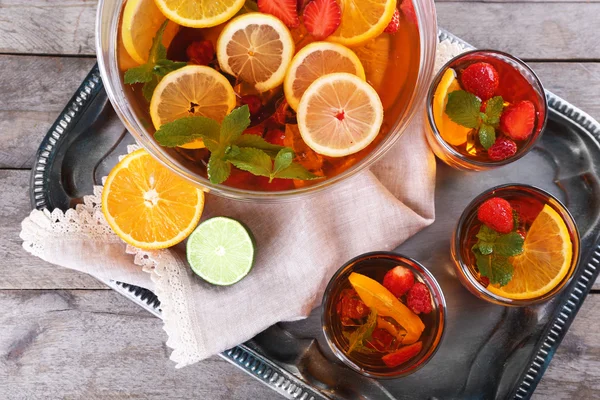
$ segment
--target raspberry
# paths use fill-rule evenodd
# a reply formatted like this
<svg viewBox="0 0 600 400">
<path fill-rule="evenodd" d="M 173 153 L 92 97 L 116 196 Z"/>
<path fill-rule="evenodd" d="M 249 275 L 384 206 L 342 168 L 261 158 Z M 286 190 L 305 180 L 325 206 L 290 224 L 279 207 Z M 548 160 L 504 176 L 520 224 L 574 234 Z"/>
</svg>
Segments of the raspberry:
<svg viewBox="0 0 600 400">
<path fill-rule="evenodd" d="M 502 198 L 494 197 L 484 202 L 479 208 L 477 214 L 477 218 L 483 223 L 491 229 L 500 233 L 506 234 L 512 231 L 514 227 L 513 210 L 509 202 Z"/>
<path fill-rule="evenodd" d="M 491 64 L 483 62 L 478 62 L 468 66 L 462 73 L 461 78 L 462 85 L 465 90 L 477 96 L 483 101 L 487 100 L 493 96 L 499 85 L 499 77 L 497 71 Z"/>
<path fill-rule="evenodd" d="M 384 277 L 383 282 L 383 286 L 389 290 L 394 296 L 399 297 L 403 295 L 413 286 L 414 282 L 414 276 L 412 272 L 408 269 L 401 266 L 396 266 L 396 267 L 388 271 Z"/>
<path fill-rule="evenodd" d="M 488 155 L 491 160 L 495 161 L 499 161 L 504 160 L 516 154 L 517 150 L 517 146 L 515 142 L 507 138 L 499 138 L 488 150 Z"/>
<path fill-rule="evenodd" d="M 536 112 L 535 107 L 532 102 L 525 100 L 509 105 L 502 114 L 500 120 L 500 128 L 506 135 L 515 140 L 525 140 L 532 134 L 535 123 L 535 116 Z"/>
<path fill-rule="evenodd" d="M 255 95 L 245 95 L 247 96 L 242 96 L 240 100 L 242 106 L 243 105 L 248 105 L 250 115 L 253 116 L 257 114 L 260 110 L 262 106 L 262 103 L 259 97 Z"/>
<path fill-rule="evenodd" d="M 407 297 L 407 306 L 416 314 L 422 313 L 427 314 L 432 311 L 431 297 L 430 292 L 428 288 L 425 284 L 421 282 L 416 282 L 408 292 Z"/>
<path fill-rule="evenodd" d="M 399 28 L 400 20 L 400 14 L 398 9 L 396 9 L 390 22 L 386 28 L 385 28 L 384 32 L 387 33 L 393 34 L 397 32 Z"/>
<path fill-rule="evenodd" d="M 193 42 L 188 46 L 186 50 L 186 54 L 189 59 L 190 63 L 200 65 L 207 65 L 214 59 L 215 53 L 214 47 L 211 41 L 207 40 L 197 41 Z"/>
<path fill-rule="evenodd" d="M 386 355 L 382 357 L 382 360 L 388 367 L 393 368 L 398 366 L 408 361 L 414 357 L 419 354 L 422 348 L 422 342 L 420 341 L 407 346 L 405 346 L 394 352 Z"/>
</svg>

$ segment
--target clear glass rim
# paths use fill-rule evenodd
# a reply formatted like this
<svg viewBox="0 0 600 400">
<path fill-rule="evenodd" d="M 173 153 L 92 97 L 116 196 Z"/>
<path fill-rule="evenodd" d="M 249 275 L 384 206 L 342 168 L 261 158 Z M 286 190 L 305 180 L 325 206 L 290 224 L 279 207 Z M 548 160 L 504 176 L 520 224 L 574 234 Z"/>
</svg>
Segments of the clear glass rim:
<svg viewBox="0 0 600 400">
<path fill-rule="evenodd" d="M 387 136 L 369 155 L 352 167 L 336 176 L 311 186 L 285 191 L 271 192 L 253 191 L 213 184 L 205 178 L 190 172 L 175 159 L 159 149 L 159 146 L 149 139 L 143 125 L 132 111 L 125 99 L 120 80 L 120 73 L 117 63 L 117 42 L 119 13 L 125 0 L 99 0 L 96 18 L 96 49 L 99 68 L 106 92 L 117 114 L 128 130 L 143 147 L 161 163 L 188 181 L 218 195 L 236 200 L 274 202 L 293 200 L 316 193 L 352 176 L 370 166 L 387 152 L 397 141 L 416 114 L 424 99 L 433 71 L 437 41 L 437 23 L 434 0 L 421 0 L 413 2 L 419 26 L 420 46 L 421 57 L 416 87 L 409 102 L 408 110 L 402 117 L 397 119 Z"/>
<path fill-rule="evenodd" d="M 499 167 L 516 161 L 528 153 L 534 146 L 540 138 L 546 126 L 548 118 L 548 106 L 544 88 L 537 74 L 522 60 L 505 52 L 491 49 L 475 49 L 460 54 L 454 57 L 441 67 L 441 68 L 434 77 L 429 88 L 426 100 L 428 122 L 436 140 L 444 149 L 448 153 L 453 157 L 478 168 L 478 170 Z M 544 112 L 544 119 L 539 130 L 526 146 L 513 156 L 507 159 L 499 161 L 480 161 L 469 158 L 457 151 L 442 138 L 434 119 L 433 112 L 433 99 L 437 87 L 443 75 L 450 65 L 463 58 L 478 53 L 483 53 L 494 54 L 505 57 L 514 62 L 530 73 L 534 81 L 534 90 L 541 96 Z"/>
<path fill-rule="evenodd" d="M 447 321 L 447 306 L 443 292 L 439 284 L 433 274 L 419 262 L 414 259 L 398 253 L 385 251 L 376 251 L 362 254 L 350 260 L 337 270 L 331 278 L 325 290 L 322 302 L 322 309 L 326 310 L 334 299 L 330 295 L 340 276 L 359 262 L 372 258 L 381 258 L 397 262 L 399 261 L 418 271 L 434 294 L 433 298 L 436 305 L 436 309 L 439 314 L 439 320 L 438 324 L 435 328 L 436 332 L 433 341 L 433 346 L 420 358 L 408 368 L 397 367 L 385 373 L 366 370 L 355 363 L 338 347 L 332 339 L 328 327 L 330 323 L 329 318 L 326 312 L 322 312 L 321 319 L 324 336 L 331 350 L 346 366 L 359 373 L 368 377 L 378 379 L 392 379 L 407 376 L 419 370 L 431 360 L 438 350 L 445 334 Z"/>
<path fill-rule="evenodd" d="M 473 288 L 487 300 L 497 304 L 518 307 L 528 306 L 545 302 L 554 297 L 567 287 L 579 267 L 580 261 L 580 234 L 576 223 L 572 215 L 565 205 L 552 194 L 538 187 L 531 185 L 515 183 L 509 183 L 496 186 L 485 191 L 474 198 L 466 207 L 458 221 L 456 226 L 452 248 L 455 260 L 460 264 L 457 266 L 455 261 L 455 267 L 459 267 L 463 276 L 467 279 Z M 567 224 L 573 228 L 573 234 L 576 240 L 573 244 L 574 250 L 574 257 L 571 263 L 571 267 L 572 271 L 554 288 L 544 295 L 537 298 L 529 299 L 512 299 L 500 296 L 490 291 L 478 282 L 463 259 L 460 247 L 467 218 L 473 209 L 479 205 L 488 197 L 495 192 L 509 189 L 525 189 L 533 191 L 543 196 L 546 196 L 554 201 L 559 209 L 562 218 L 568 219 Z"/>
</svg>

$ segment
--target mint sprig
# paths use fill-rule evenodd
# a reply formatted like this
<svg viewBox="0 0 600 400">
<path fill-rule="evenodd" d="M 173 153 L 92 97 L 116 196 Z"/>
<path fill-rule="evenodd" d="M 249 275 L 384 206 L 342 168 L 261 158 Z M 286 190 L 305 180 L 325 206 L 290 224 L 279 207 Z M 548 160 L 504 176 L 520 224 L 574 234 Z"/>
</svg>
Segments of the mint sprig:
<svg viewBox="0 0 600 400">
<path fill-rule="evenodd" d="M 480 111 L 482 103 L 480 99 L 473 94 L 463 90 L 458 90 L 448 94 L 448 100 L 445 111 L 449 118 L 456 123 L 467 128 L 477 129 L 480 143 L 486 150 L 490 148 L 496 140 L 496 132 L 504 104 L 502 96 L 495 96 L 487 101 L 485 113 Z"/>
<path fill-rule="evenodd" d="M 206 147 L 211 153 L 207 168 L 207 173 L 211 182 L 217 184 L 224 182 L 229 176 L 231 172 L 231 165 L 255 175 L 268 177 L 270 182 L 276 178 L 308 180 L 323 178 L 308 171 L 301 165 L 294 162 L 295 154 L 291 148 L 271 144 L 258 135 L 242 134 L 250 123 L 250 115 L 248 106 L 244 105 L 235 109 L 223 119 L 221 124 L 210 118 L 199 116 L 184 117 L 163 125 L 156 132 L 154 136 L 158 143 L 166 147 L 173 147 L 180 146 L 198 139 L 202 139 Z"/>
<path fill-rule="evenodd" d="M 361 325 L 350 335 L 349 339 L 349 345 L 348 354 L 361 347 L 366 340 L 371 336 L 377 324 L 377 310 L 372 309 L 365 324 Z"/>
<path fill-rule="evenodd" d="M 521 235 L 514 231 L 507 234 L 500 234 L 483 224 L 476 236 L 478 240 L 476 244 L 471 248 L 475 256 L 477 266 L 481 275 L 489 278 L 491 283 L 496 284 L 505 285 L 512 279 L 513 273 L 513 267 L 509 258 L 521 254 L 523 250 L 524 239 Z"/>
<path fill-rule="evenodd" d="M 151 48 L 149 52 L 148 61 L 142 65 L 128 69 L 124 75 L 124 83 L 129 84 L 144 83 L 142 91 L 145 98 L 150 101 L 155 88 L 162 77 L 171 72 L 187 65 L 187 62 L 175 62 L 167 59 L 167 51 L 165 47 L 162 43 L 163 36 L 168 20 L 165 20 L 157 32 L 153 40 Z"/>
</svg>

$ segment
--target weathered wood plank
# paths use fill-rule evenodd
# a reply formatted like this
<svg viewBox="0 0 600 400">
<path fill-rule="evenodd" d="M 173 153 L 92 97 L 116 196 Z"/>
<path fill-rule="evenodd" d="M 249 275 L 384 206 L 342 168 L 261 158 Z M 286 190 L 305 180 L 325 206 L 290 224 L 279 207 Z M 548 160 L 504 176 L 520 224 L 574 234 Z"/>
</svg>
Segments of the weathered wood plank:
<svg viewBox="0 0 600 400">
<path fill-rule="evenodd" d="M 164 344 L 166 337 L 160 321 L 113 291 L 33 291 L 0 291 L 0 327 L 0 384 L 0 398 L 104 398 L 109 399 L 137 398 L 278 399 L 278 395 L 219 358 L 214 357 L 196 365 L 177 370 L 168 358 L 170 351 Z M 550 365 L 536 392 L 535 399 L 550 398 L 554 399 L 593 398 L 600 388 L 600 295 L 591 295 L 585 303 Z"/>
<path fill-rule="evenodd" d="M 437 4 L 438 25 L 478 47 L 502 50 L 526 59 L 600 59 L 600 47 L 597 40 L 598 22 L 597 16 L 600 12 L 600 3 L 559 3 L 505 2 L 500 3 L 444 2 Z"/>
<path fill-rule="evenodd" d="M 482 2 L 446 1 L 437 3 L 439 25 L 478 46 L 485 46 L 505 50 L 521 57 L 530 58 L 585 59 L 600 58 L 600 48 L 597 44 L 597 16 L 600 12 L 600 4 L 596 2 L 567 2 L 555 3 L 522 1 Z M 0 52 L 11 53 L 90 55 L 95 54 L 94 38 L 95 0 L 35 0 L 24 2 L 10 0 L 0 3 Z"/>
<path fill-rule="evenodd" d="M 94 278 L 88 275 L 52 265 L 29 254 L 21 247 L 22 241 L 19 237 L 21 220 L 30 213 L 29 188 L 29 180 L 30 170 L 0 170 L 0 227 L 0 260 L 4 260 L 0 264 L 0 289 L 70 288 L 94 288 L 101 289 L 107 287 Z"/>
<path fill-rule="evenodd" d="M 0 168 L 30 168 L 40 142 L 96 61 L 88 58 L 25 56 L 14 56 L 0 55 L 0 93 L 4 94 L 0 97 L 0 129 L 3 139 L 0 149 Z"/>
<path fill-rule="evenodd" d="M 166 337 L 160 320 L 113 291 L 88 291 L 0 291 L 0 327 L 0 398 L 7 399 L 67 398 L 120 399 L 136 398 L 141 399 L 280 399 L 277 394 L 253 378 L 218 357 L 213 357 L 201 363 L 178 370 L 169 359 L 170 349 L 164 344 Z"/>
</svg>

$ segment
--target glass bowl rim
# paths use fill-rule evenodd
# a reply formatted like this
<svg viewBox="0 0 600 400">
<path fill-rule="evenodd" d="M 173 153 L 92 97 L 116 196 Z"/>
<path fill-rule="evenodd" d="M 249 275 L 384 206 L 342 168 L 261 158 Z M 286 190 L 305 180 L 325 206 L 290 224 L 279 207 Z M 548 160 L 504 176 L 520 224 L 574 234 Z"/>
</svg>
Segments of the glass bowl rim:
<svg viewBox="0 0 600 400">
<path fill-rule="evenodd" d="M 434 275 L 420 262 L 412 258 L 397 252 L 387 251 L 372 251 L 356 256 L 342 265 L 332 276 L 327 285 L 323 296 L 322 305 L 323 311 L 329 302 L 334 300 L 330 297 L 331 290 L 337 281 L 340 275 L 348 268 L 355 265 L 359 262 L 371 258 L 383 258 L 395 261 L 401 260 L 417 271 L 423 278 L 429 288 L 435 291 L 436 296 L 432 296 L 437 309 L 440 315 L 438 323 L 436 326 L 435 345 L 432 349 L 429 349 L 423 357 L 417 360 L 418 362 L 414 367 L 407 370 L 401 368 L 397 370 L 393 369 L 388 373 L 379 373 L 363 369 L 359 367 L 346 356 L 342 349 L 338 348 L 331 339 L 326 326 L 326 313 L 322 311 L 321 320 L 323 334 L 328 345 L 331 350 L 336 356 L 345 365 L 354 371 L 371 378 L 384 380 L 401 378 L 409 375 L 419 370 L 427 364 L 437 352 L 444 338 L 446 332 L 447 316 L 447 305 L 442 289 Z"/>
<path fill-rule="evenodd" d="M 120 78 L 116 55 L 117 53 L 116 38 L 118 34 L 119 11 L 111 15 L 105 10 L 110 0 L 99 0 L 96 16 L 96 37 L 95 41 L 98 64 L 102 80 L 109 99 L 118 116 L 128 130 L 142 147 L 161 163 L 187 181 L 221 197 L 244 201 L 253 201 L 272 202 L 291 201 L 317 193 L 347 179 L 365 169 L 381 158 L 398 140 L 414 118 L 427 94 L 426 89 L 433 73 L 438 36 L 436 13 L 434 0 L 413 1 L 419 24 L 420 52 L 419 71 L 417 77 L 417 83 L 409 100 L 407 112 L 396 120 L 392 128 L 380 144 L 355 165 L 335 176 L 317 184 L 285 191 L 263 191 L 239 189 L 219 184 L 213 184 L 205 178 L 184 167 L 170 155 L 163 151 L 147 137 L 147 132 L 124 98 L 122 84 L 115 81 Z M 112 0 L 116 10 L 121 10 L 124 0 Z M 103 34 L 105 29 L 111 29 L 107 33 L 108 39 Z M 430 17 L 425 19 L 426 13 Z"/>
<path fill-rule="evenodd" d="M 446 62 L 434 76 L 429 87 L 426 98 L 427 118 L 432 132 L 436 140 L 451 156 L 474 166 L 479 170 L 503 166 L 518 160 L 528 153 L 534 146 L 541 137 L 548 120 L 548 113 L 549 109 L 544 87 L 538 76 L 529 65 L 519 58 L 508 53 L 502 51 L 491 49 L 472 49 L 456 56 Z M 532 75 L 535 85 L 540 87 L 533 89 L 541 95 L 544 112 L 544 119 L 538 132 L 527 145 L 513 156 L 507 159 L 499 161 L 485 161 L 475 160 L 465 156 L 456 150 L 443 139 L 435 123 L 433 115 L 433 98 L 437 87 L 443 75 L 450 65 L 464 57 L 479 53 L 490 53 L 505 57 L 522 67 Z"/>
<path fill-rule="evenodd" d="M 456 258 L 455 266 L 460 265 L 460 269 L 473 288 L 487 300 L 497 304 L 513 307 L 523 307 L 543 303 L 553 298 L 561 292 L 568 286 L 580 265 L 581 253 L 580 249 L 581 243 L 581 238 L 578 226 L 570 211 L 557 197 L 545 190 L 533 185 L 517 183 L 505 183 L 485 190 L 476 196 L 464 209 L 456 225 L 454 232 L 455 239 L 452 244 L 452 251 Z M 577 247 L 577 255 L 571 262 L 573 271 L 568 278 L 559 282 L 560 288 L 553 292 L 551 291 L 540 297 L 531 299 L 511 299 L 497 295 L 483 287 L 475 278 L 464 261 L 460 249 L 460 240 L 462 232 L 462 228 L 466 222 L 467 214 L 476 206 L 481 203 L 482 199 L 496 191 L 517 187 L 517 191 L 523 188 L 536 192 L 553 200 L 560 209 L 561 217 L 569 219 L 573 227 L 573 234 L 576 240 L 572 247 Z"/>
</svg>

